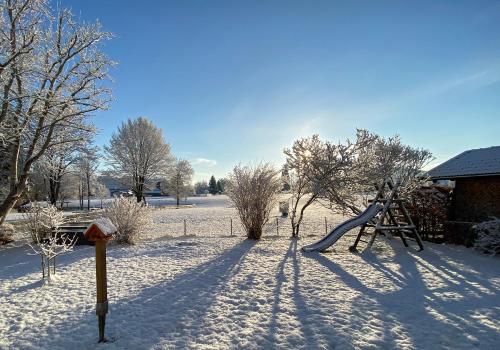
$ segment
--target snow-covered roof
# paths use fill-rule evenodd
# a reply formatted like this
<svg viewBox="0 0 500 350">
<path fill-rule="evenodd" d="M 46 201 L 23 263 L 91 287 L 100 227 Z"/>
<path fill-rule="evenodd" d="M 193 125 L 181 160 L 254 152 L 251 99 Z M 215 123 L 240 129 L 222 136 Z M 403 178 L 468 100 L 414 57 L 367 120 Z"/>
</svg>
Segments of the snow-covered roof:
<svg viewBox="0 0 500 350">
<path fill-rule="evenodd" d="M 429 176 L 433 179 L 451 179 L 465 177 L 489 176 L 500 175 L 500 146 L 494 146 L 494 147 L 475 149 L 466 151 L 456 156 L 434 168 L 428 172 Z"/>
</svg>

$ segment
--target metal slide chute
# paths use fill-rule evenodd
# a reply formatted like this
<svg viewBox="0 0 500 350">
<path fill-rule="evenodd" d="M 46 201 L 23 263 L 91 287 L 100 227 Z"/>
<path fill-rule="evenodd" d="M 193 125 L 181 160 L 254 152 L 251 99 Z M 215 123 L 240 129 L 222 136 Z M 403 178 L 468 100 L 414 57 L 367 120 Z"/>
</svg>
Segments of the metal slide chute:
<svg viewBox="0 0 500 350">
<path fill-rule="evenodd" d="M 346 233 L 352 229 L 362 225 L 366 224 L 370 221 L 382 210 L 382 206 L 376 204 L 372 204 L 367 207 L 367 209 L 357 216 L 342 223 L 337 226 L 325 237 L 319 241 L 313 244 L 306 246 L 302 248 L 304 252 L 319 251 L 324 251 L 332 245 Z"/>
</svg>

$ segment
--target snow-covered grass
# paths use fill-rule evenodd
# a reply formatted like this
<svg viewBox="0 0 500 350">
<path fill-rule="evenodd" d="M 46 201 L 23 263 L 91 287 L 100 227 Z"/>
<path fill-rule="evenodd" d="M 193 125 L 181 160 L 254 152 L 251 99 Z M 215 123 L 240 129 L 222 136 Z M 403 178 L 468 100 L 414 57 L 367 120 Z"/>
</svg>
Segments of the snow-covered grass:
<svg viewBox="0 0 500 350">
<path fill-rule="evenodd" d="M 0 348 L 46 349 L 253 348 L 323 348 L 350 349 L 354 348 L 493 349 L 500 343 L 500 262 L 499 258 L 482 256 L 472 249 L 427 243 L 423 252 L 406 249 L 398 239 L 377 239 L 371 253 L 351 254 L 346 248 L 352 243 L 354 232 L 341 239 L 332 252 L 321 254 L 300 252 L 300 247 L 320 238 L 324 232 L 325 209 L 313 207 L 307 214 L 311 223 L 300 240 L 290 240 L 288 231 L 277 236 L 271 229 L 259 243 L 245 240 L 241 231 L 230 237 L 228 218 L 237 216 L 223 199 L 217 204 L 184 209 L 155 210 L 150 239 L 133 246 L 110 245 L 108 249 L 108 293 L 110 304 L 106 333 L 110 342 L 97 345 L 97 323 L 95 312 L 94 247 L 78 247 L 74 252 L 59 258 L 56 278 L 51 285 L 41 285 L 38 258 L 26 255 L 28 248 L 21 246 L 0 250 Z M 188 233 L 195 236 L 183 237 L 183 219 L 189 220 Z"/>
</svg>

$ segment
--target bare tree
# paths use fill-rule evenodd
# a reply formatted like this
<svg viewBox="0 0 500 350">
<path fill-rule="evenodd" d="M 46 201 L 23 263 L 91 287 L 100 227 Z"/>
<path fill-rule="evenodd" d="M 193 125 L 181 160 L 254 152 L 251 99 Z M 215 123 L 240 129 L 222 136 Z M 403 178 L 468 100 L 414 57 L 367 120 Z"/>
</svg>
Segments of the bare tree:
<svg viewBox="0 0 500 350">
<path fill-rule="evenodd" d="M 170 145 L 164 141 L 161 129 L 157 127 L 150 121 L 143 116 L 133 120 L 130 119 L 119 127 L 117 133 L 113 134 L 109 146 L 105 146 L 106 159 L 113 175 L 120 178 L 126 178 L 131 182 L 132 188 L 138 202 L 142 200 L 144 196 L 144 187 L 146 182 L 151 179 L 167 173 L 172 163 L 172 158 L 170 152 Z"/>
<path fill-rule="evenodd" d="M 79 190 L 81 183 L 82 176 L 76 166 L 71 167 L 70 171 L 62 178 L 60 185 L 60 189 L 58 199 L 60 204 L 60 208 L 62 209 L 66 201 L 70 199 L 79 198 Z"/>
<path fill-rule="evenodd" d="M 100 50 L 100 44 L 110 38 L 112 34 L 101 31 L 99 24 L 80 24 L 74 21 L 73 15 L 65 9 L 53 16 L 43 1 L 31 0 L 13 0 L 2 2 L 1 8 L 0 35 L 9 45 L 1 43 L 5 48 L 0 66 L 0 78 L 2 82 L 0 97 L 0 123 L 9 136 L 7 142 L 7 149 L 4 155 L 9 169 L 8 192 L 0 203 L 0 225 L 4 222 L 7 214 L 14 206 L 26 188 L 33 164 L 41 158 L 47 150 L 64 143 L 81 142 L 80 136 L 74 137 L 73 129 L 92 131 L 93 127 L 88 123 L 88 118 L 91 113 L 106 108 L 110 97 L 110 90 L 101 82 L 108 77 L 108 68 L 113 64 Z"/>
<path fill-rule="evenodd" d="M 47 149 L 43 156 L 40 158 L 39 162 L 41 165 L 40 169 L 44 175 L 44 179 L 48 185 L 48 197 L 51 204 L 55 206 L 59 198 L 64 177 L 71 171 L 71 167 L 79 160 L 79 151 L 81 151 L 85 142 L 80 142 L 69 143 L 63 142 Z M 76 129 L 73 136 L 76 139 L 85 139 L 89 137 L 89 133 L 85 130 Z M 56 135 L 54 139 L 55 139 L 59 136 Z"/>
<path fill-rule="evenodd" d="M 172 174 L 168 182 L 168 191 L 174 193 L 176 198 L 176 205 L 179 206 L 180 201 L 181 197 L 186 195 L 187 191 L 191 188 L 191 184 L 192 178 L 194 171 L 189 161 L 181 159 L 177 159 L 175 163 L 171 172 Z"/>
<path fill-rule="evenodd" d="M 80 153 L 78 161 L 78 168 L 80 172 L 86 190 L 87 202 L 87 210 L 90 211 L 90 199 L 92 195 L 92 182 L 96 172 L 99 165 L 99 157 L 98 153 L 99 151 L 98 147 L 86 146 Z M 82 187 L 82 195 L 83 193 L 83 185 Z"/>
<path fill-rule="evenodd" d="M 227 194 L 231 200 L 237 211 L 241 221 L 247 233 L 247 238 L 257 240 L 261 238 L 264 225 L 268 222 L 271 210 L 275 207 L 281 187 L 281 182 L 275 169 L 269 163 L 253 166 L 236 166 L 228 176 L 226 188 Z"/>
<path fill-rule="evenodd" d="M 102 183 L 100 182 L 96 182 L 94 188 L 95 196 L 100 199 L 100 208 L 103 209 L 103 201 L 104 199 L 109 197 L 110 196 L 110 192 L 106 186 Z"/>
</svg>

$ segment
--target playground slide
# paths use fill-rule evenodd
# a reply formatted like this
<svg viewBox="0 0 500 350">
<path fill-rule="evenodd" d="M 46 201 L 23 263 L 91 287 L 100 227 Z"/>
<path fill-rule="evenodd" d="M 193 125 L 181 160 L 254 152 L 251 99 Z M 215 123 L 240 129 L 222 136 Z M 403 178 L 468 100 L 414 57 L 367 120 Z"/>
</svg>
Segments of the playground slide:
<svg viewBox="0 0 500 350">
<path fill-rule="evenodd" d="M 368 222 L 372 219 L 381 211 L 382 207 L 376 204 L 370 204 L 366 210 L 357 216 L 342 223 L 335 227 L 329 234 L 319 241 L 313 244 L 303 247 L 302 250 L 306 252 L 317 251 L 322 251 L 326 249 L 332 245 L 346 233 L 350 230 L 356 227 L 364 224 Z"/>
</svg>

